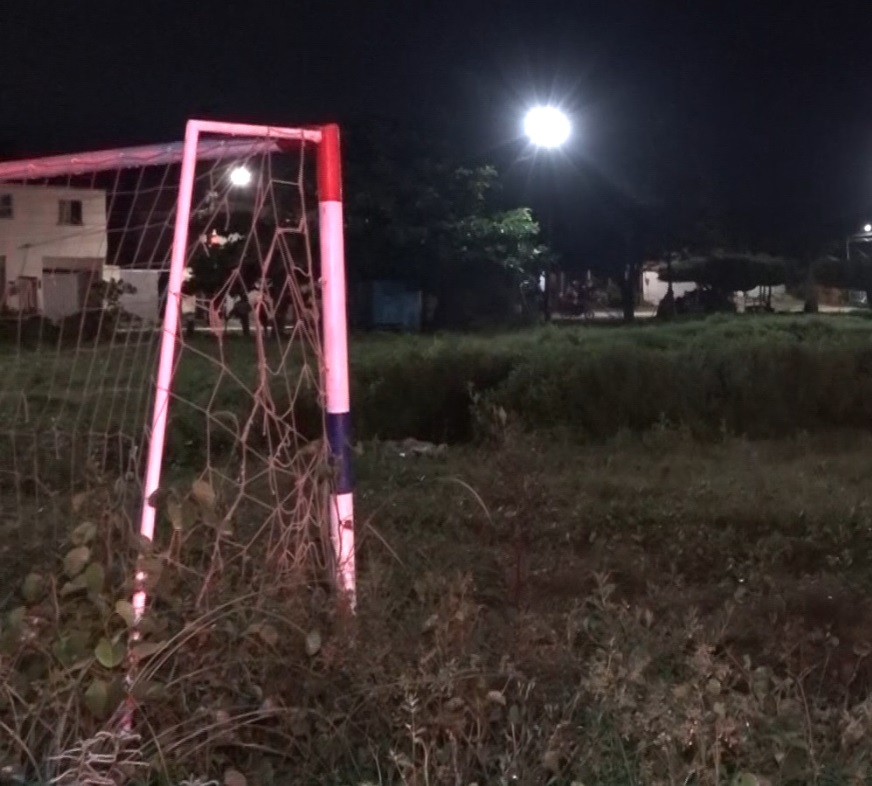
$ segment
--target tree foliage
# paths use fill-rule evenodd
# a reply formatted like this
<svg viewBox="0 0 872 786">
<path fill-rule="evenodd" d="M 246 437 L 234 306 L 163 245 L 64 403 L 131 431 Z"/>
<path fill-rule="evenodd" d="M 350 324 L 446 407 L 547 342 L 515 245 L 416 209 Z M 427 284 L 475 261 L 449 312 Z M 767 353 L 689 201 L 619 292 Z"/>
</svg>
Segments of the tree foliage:
<svg viewBox="0 0 872 786">
<path fill-rule="evenodd" d="M 872 260 L 863 253 L 852 252 L 850 260 L 836 254 L 825 254 L 812 262 L 812 274 L 816 282 L 821 286 L 864 291 L 872 294 Z"/>
<path fill-rule="evenodd" d="M 505 268 L 523 275 L 539 273 L 548 261 L 550 251 L 540 243 L 540 229 L 529 208 L 522 207 L 490 214 L 473 214 L 458 221 L 454 228 L 459 246 L 460 255 L 469 263 L 487 264 L 497 262 Z"/>
<path fill-rule="evenodd" d="M 201 243 L 191 258 L 189 266 L 191 274 L 190 278 L 185 287 L 186 291 L 212 298 L 225 291 L 233 274 L 239 270 L 242 259 L 240 251 L 242 240 L 233 239 L 222 245 L 207 246 Z"/>
<path fill-rule="evenodd" d="M 758 254 L 717 250 L 709 253 L 673 259 L 668 267 L 660 272 L 660 279 L 674 283 L 692 283 L 726 292 L 740 292 L 747 291 L 763 286 L 774 286 L 787 283 L 790 276 L 790 264 L 786 259 L 766 254 Z"/>
<path fill-rule="evenodd" d="M 475 312 L 478 303 L 486 310 L 494 288 L 508 287 L 518 300 L 524 284 L 529 284 L 548 262 L 548 251 L 541 243 L 539 226 L 528 208 L 507 206 L 501 203 L 500 177 L 491 165 L 462 166 L 455 161 L 450 151 L 406 130 L 384 127 L 351 135 L 347 148 L 347 240 L 350 278 L 360 281 L 387 279 L 405 282 L 439 301 L 438 320 L 443 323 L 467 319 L 458 312 Z"/>
</svg>

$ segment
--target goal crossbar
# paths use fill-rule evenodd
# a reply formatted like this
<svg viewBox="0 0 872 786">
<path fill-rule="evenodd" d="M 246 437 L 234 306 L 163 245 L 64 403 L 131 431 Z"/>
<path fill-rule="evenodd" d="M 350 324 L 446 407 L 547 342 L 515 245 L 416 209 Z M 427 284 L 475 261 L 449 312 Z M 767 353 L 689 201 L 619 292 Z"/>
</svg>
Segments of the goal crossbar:
<svg viewBox="0 0 872 786">
<path fill-rule="evenodd" d="M 0 162 L 0 180 L 22 180 L 86 174 L 104 171 L 181 163 L 184 153 L 184 142 L 156 145 L 137 146 L 80 153 Z M 242 155 L 266 152 L 278 149 L 280 142 L 296 141 L 320 143 L 322 136 L 321 130 L 293 129 L 281 129 L 257 126 L 240 126 L 245 132 L 237 132 L 232 139 L 200 139 L 196 155 L 199 161 L 219 160 L 238 154 Z M 199 133 L 226 133 L 216 129 L 229 125 L 206 121 L 193 121 L 200 127 Z"/>
</svg>

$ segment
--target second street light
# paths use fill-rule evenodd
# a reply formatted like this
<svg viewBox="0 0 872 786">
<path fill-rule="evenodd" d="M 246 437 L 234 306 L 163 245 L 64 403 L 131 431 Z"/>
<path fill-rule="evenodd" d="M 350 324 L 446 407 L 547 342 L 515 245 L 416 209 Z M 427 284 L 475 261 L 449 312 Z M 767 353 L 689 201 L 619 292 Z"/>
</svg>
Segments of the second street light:
<svg viewBox="0 0 872 786">
<path fill-rule="evenodd" d="M 556 107 L 548 105 L 532 107 L 525 116 L 523 125 L 525 136 L 534 147 L 546 150 L 555 150 L 560 148 L 569 140 L 572 130 L 570 121 L 566 114 Z M 551 315 L 551 279 L 552 273 L 550 261 L 546 263 L 544 291 L 544 316 L 546 321 L 550 321 Z M 553 210 L 549 201 L 547 234 L 549 247 L 553 242 Z"/>
<path fill-rule="evenodd" d="M 236 187 L 246 187 L 252 182 L 252 173 L 248 168 L 242 165 L 234 167 L 229 174 L 231 184 Z"/>
</svg>

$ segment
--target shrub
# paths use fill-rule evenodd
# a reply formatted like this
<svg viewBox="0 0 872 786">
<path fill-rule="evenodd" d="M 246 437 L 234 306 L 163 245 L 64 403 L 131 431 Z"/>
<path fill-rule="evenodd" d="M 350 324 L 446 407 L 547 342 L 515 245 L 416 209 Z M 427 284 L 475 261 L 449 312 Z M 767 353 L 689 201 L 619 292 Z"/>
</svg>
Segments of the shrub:
<svg viewBox="0 0 872 786">
<path fill-rule="evenodd" d="M 352 397 L 356 431 L 360 437 L 414 438 L 453 442 L 466 441 L 473 436 L 470 389 L 495 407 L 501 407 L 512 421 L 527 429 L 558 429 L 601 440 L 625 430 L 643 431 L 663 422 L 687 427 L 700 436 L 722 435 L 724 429 L 751 436 L 774 436 L 830 427 L 866 427 L 871 423 L 872 347 L 868 325 L 860 320 L 713 317 L 705 322 L 599 330 L 549 328 L 503 336 L 426 340 L 409 337 L 399 341 L 360 343 L 354 357 Z"/>
</svg>

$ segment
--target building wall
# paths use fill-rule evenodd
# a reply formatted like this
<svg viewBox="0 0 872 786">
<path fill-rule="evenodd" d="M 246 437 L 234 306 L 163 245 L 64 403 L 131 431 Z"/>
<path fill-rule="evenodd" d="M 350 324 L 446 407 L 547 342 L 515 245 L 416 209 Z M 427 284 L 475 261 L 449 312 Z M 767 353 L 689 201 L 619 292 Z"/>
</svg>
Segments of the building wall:
<svg viewBox="0 0 872 786">
<path fill-rule="evenodd" d="M 148 323 L 156 323 L 160 318 L 159 295 L 159 278 L 161 274 L 161 270 L 148 270 L 126 269 L 121 268 L 116 265 L 106 265 L 103 269 L 103 280 L 108 281 L 119 280 L 134 287 L 136 292 L 122 294 L 119 299 L 119 304 L 122 309 Z"/>
<path fill-rule="evenodd" d="M 30 290 L 36 286 L 37 307 L 43 311 L 42 281 L 45 269 L 64 271 L 89 270 L 98 272 L 107 255 L 107 217 L 106 194 L 101 190 L 21 185 L 0 184 L 0 194 L 10 194 L 13 201 L 13 217 L 0 219 L 0 257 L 5 257 L 6 307 L 20 309 L 30 297 Z M 82 205 L 82 221 L 80 225 L 61 224 L 59 209 L 61 200 L 79 201 Z M 25 289 L 29 292 L 27 298 L 20 295 Z"/>
<path fill-rule="evenodd" d="M 42 278 L 41 294 L 42 302 L 42 313 L 51 320 L 60 320 L 81 312 L 87 292 L 87 283 L 82 280 L 81 274 L 66 272 L 45 272 Z"/>
</svg>

